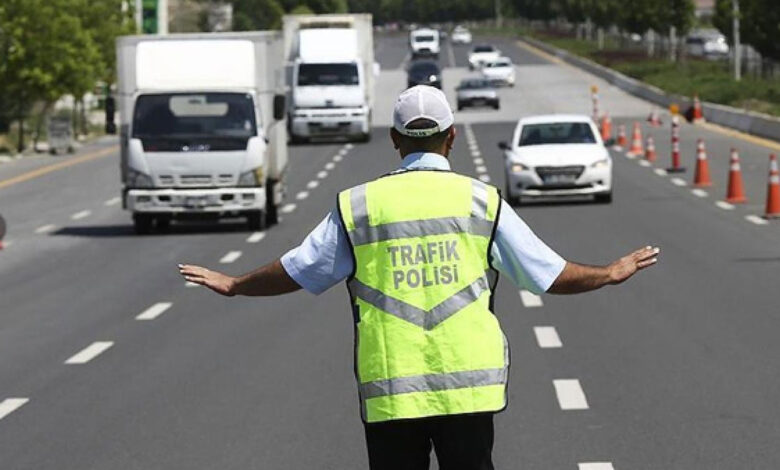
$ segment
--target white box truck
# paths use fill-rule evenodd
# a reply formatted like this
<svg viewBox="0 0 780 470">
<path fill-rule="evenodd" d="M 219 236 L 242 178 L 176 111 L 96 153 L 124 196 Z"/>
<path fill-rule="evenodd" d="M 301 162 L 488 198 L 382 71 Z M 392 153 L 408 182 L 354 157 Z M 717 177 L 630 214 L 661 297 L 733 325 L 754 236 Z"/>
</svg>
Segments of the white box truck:
<svg viewBox="0 0 780 470">
<path fill-rule="evenodd" d="M 283 30 L 290 88 L 288 127 L 292 142 L 303 142 L 313 138 L 338 136 L 360 141 L 370 140 L 375 78 L 378 73 L 378 65 L 374 61 L 372 18 L 370 14 L 328 15 L 287 15 L 283 17 Z"/>
<path fill-rule="evenodd" d="M 173 218 L 243 216 L 252 230 L 277 222 L 277 206 L 284 196 L 284 176 L 287 163 L 287 135 L 285 117 L 283 44 L 280 32 L 249 32 L 251 33 L 174 34 L 163 36 L 126 36 L 117 39 L 118 89 L 120 113 L 122 198 L 124 208 L 131 211 L 137 233 L 147 233 L 155 227 L 165 229 Z"/>
</svg>

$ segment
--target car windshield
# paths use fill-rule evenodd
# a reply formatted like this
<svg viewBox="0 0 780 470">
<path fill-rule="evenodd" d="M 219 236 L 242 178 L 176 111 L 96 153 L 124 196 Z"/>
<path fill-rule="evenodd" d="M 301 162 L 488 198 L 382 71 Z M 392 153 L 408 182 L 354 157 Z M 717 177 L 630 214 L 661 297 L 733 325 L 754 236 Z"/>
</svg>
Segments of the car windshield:
<svg viewBox="0 0 780 470">
<path fill-rule="evenodd" d="M 355 85 L 359 84 L 358 66 L 353 63 L 337 63 L 335 64 L 300 64 L 298 71 L 298 86 L 307 86 L 318 85 L 325 86 L 348 85 Z"/>
<path fill-rule="evenodd" d="M 490 84 L 487 80 L 473 79 L 468 80 L 461 81 L 459 88 L 472 90 L 477 89 L 481 89 L 490 88 Z"/>
<path fill-rule="evenodd" d="M 418 62 L 413 64 L 410 68 L 409 73 L 413 75 L 439 75 L 439 69 L 437 65 L 433 62 Z"/>
<path fill-rule="evenodd" d="M 418 36 L 414 36 L 414 41 L 417 42 L 431 42 L 435 40 L 434 36 L 432 35 L 416 35 Z"/>
<path fill-rule="evenodd" d="M 573 144 L 596 143 L 596 141 L 589 124 L 584 122 L 561 122 L 559 123 L 529 124 L 523 126 L 518 146 L 525 146 L 551 144 Z"/>
<path fill-rule="evenodd" d="M 474 47 L 473 52 L 477 53 L 492 52 L 494 51 L 494 47 L 488 45 L 486 46 L 478 46 Z"/>
</svg>

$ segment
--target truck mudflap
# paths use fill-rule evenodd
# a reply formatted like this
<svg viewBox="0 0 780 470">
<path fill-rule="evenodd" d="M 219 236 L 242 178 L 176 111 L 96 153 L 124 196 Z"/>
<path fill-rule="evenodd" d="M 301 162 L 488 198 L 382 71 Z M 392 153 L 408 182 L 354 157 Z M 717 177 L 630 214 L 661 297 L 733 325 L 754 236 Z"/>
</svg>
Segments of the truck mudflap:
<svg viewBox="0 0 780 470">
<path fill-rule="evenodd" d="M 266 207 L 266 189 L 262 187 L 254 187 L 250 188 L 225 188 L 203 189 L 131 189 L 127 191 L 125 198 L 125 204 L 128 209 L 135 213 L 166 214 L 188 214 L 209 213 L 213 214 L 228 213 L 242 213 L 252 211 L 264 211 Z"/>
</svg>

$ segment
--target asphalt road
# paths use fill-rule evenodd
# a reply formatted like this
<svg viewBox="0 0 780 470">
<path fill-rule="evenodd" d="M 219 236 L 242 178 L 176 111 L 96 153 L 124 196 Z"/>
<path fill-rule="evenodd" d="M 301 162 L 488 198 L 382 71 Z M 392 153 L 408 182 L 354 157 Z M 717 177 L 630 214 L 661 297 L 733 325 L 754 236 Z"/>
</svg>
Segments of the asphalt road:
<svg viewBox="0 0 780 470">
<path fill-rule="evenodd" d="M 382 70 L 373 141 L 367 144 L 325 143 L 291 148 L 290 192 L 282 223 L 258 236 L 236 223 L 174 225 L 168 234 L 133 236 L 129 215 L 119 208 L 118 155 L 110 138 L 85 147 L 76 157 L 39 158 L 0 165 L 0 211 L 9 224 L 6 249 L 0 252 L 0 468 L 13 470 L 72 469 L 357 469 L 367 467 L 352 366 L 352 327 L 346 290 L 339 286 L 318 297 L 302 292 L 272 299 L 224 299 L 197 287 L 187 287 L 177 274 L 176 263 L 189 261 L 240 274 L 272 260 L 296 244 L 334 205 L 337 192 L 393 169 L 399 163 L 387 138 L 388 111 L 405 82 L 406 39 L 395 36 L 377 38 L 377 54 Z M 776 272 L 780 264 L 780 223 L 759 225 L 745 217 L 761 213 L 769 147 L 701 126 L 683 126 L 682 147 L 688 174 L 664 176 L 653 171 L 668 166 L 668 127 L 652 130 L 643 124 L 644 131 L 657 133 L 658 163 L 647 168 L 615 151 L 615 201 L 609 205 L 569 202 L 523 205 L 516 210 L 541 237 L 569 260 L 602 264 L 646 243 L 662 247 L 660 264 L 623 285 L 580 296 L 530 296 L 503 279 L 496 294 L 497 313 L 512 346 L 510 405 L 497 419 L 495 462 L 500 469 L 577 469 L 655 469 L 774 468 L 780 460 L 780 409 L 775 398 L 780 387 Z M 486 179 L 503 189 L 503 159 L 495 143 L 509 138 L 517 117 L 542 112 L 590 112 L 589 85 L 600 85 L 604 105 L 621 124 L 645 119 L 650 106 L 584 74 L 533 53 L 505 39 L 493 39 L 518 65 L 518 87 L 500 91 L 505 104 L 499 112 L 469 111 L 457 115 L 459 138 L 451 161 L 456 171 Z M 715 204 L 725 195 L 728 149 L 735 145 L 741 152 L 749 203 L 729 210 Z M 691 193 L 693 146 L 699 136 L 707 141 L 715 183 L 704 196 Z M 446 45 L 441 59 L 447 92 L 466 74 L 466 47 Z M 20 182 L 31 171 L 85 156 L 90 159 Z"/>
</svg>

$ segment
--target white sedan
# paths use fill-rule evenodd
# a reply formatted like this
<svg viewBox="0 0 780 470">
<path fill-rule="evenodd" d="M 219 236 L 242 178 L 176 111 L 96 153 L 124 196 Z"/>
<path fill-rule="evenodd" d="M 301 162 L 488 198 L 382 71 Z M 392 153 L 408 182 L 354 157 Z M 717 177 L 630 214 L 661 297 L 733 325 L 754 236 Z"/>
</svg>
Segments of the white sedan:
<svg viewBox="0 0 780 470">
<path fill-rule="evenodd" d="M 496 60 L 501 56 L 501 52 L 493 46 L 488 44 L 481 44 L 473 47 L 468 56 L 469 68 L 471 70 L 479 70 L 486 63 Z"/>
<path fill-rule="evenodd" d="M 456 26 L 452 32 L 451 36 L 451 40 L 453 44 L 470 44 L 472 41 L 472 36 L 471 32 L 467 29 L 460 26 Z"/>
<path fill-rule="evenodd" d="M 596 126 L 587 115 L 545 115 L 524 118 L 519 121 L 512 136 L 512 142 L 499 142 L 499 147 L 504 151 L 506 179 L 506 198 L 510 203 L 518 205 L 525 200 L 536 197 L 593 195 L 597 202 L 608 203 L 612 201 L 612 160 L 601 138 Z"/>
<path fill-rule="evenodd" d="M 515 70 L 510 58 L 504 57 L 499 57 L 498 59 L 485 63 L 481 70 L 483 77 L 494 85 L 507 85 L 511 87 L 515 86 Z"/>
</svg>

